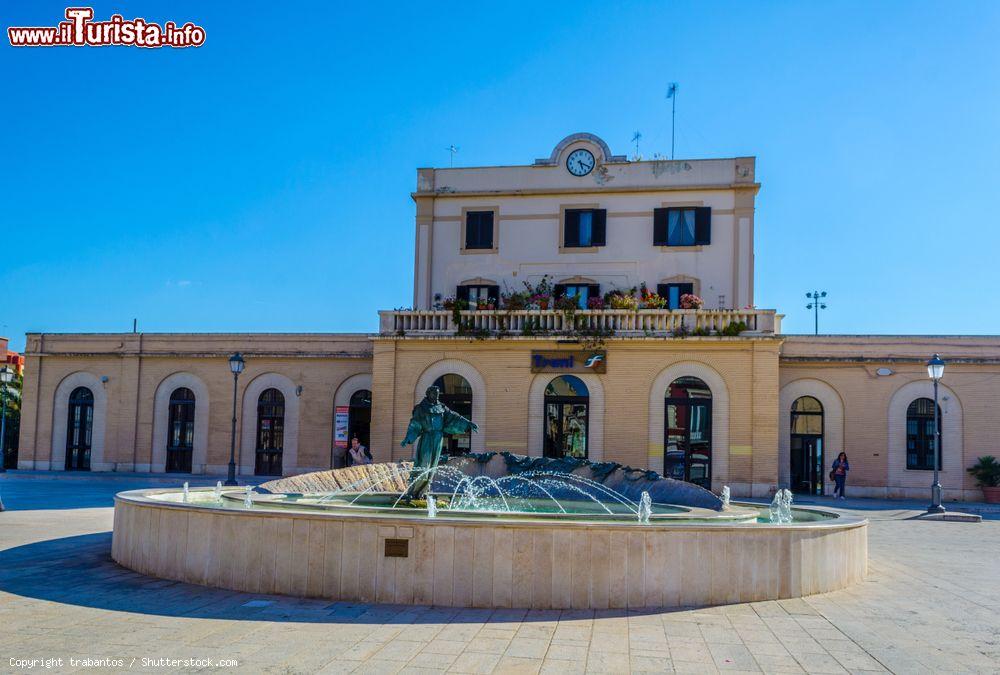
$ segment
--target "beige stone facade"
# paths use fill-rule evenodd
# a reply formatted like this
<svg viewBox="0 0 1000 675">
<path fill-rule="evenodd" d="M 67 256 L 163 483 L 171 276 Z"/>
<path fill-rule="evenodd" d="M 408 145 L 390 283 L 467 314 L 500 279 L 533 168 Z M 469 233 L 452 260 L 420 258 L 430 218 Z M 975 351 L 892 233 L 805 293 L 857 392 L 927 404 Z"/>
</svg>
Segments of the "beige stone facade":
<svg viewBox="0 0 1000 675">
<path fill-rule="evenodd" d="M 532 370 L 535 354 L 586 349 L 603 353 L 605 372 L 577 372 L 589 392 L 585 447 L 588 458 L 662 471 L 665 461 L 666 391 L 678 378 L 697 378 L 710 393 L 711 488 L 729 485 L 734 495 L 765 495 L 792 480 L 791 410 L 797 399 L 810 396 L 822 407 L 822 486 L 834 456 L 843 449 L 850 455 L 849 495 L 929 496 L 932 471 L 907 467 L 907 411 L 914 401 L 933 396 L 923 363 L 936 352 L 949 363 L 939 392 L 942 415 L 942 482 L 945 498 L 974 499 L 982 496 L 965 470 L 981 455 L 1000 453 L 1000 419 L 992 410 L 1000 394 L 1000 337 L 784 336 L 779 313 L 753 308 L 753 203 L 757 188 L 753 158 L 680 162 L 627 162 L 590 134 L 575 134 L 559 143 L 548 158 L 529 166 L 417 170 L 414 310 L 382 312 L 377 335 L 182 334 L 28 335 L 18 468 L 65 469 L 71 394 L 81 388 L 91 393 L 90 470 L 165 472 L 170 396 L 181 388 L 194 397 L 191 470 L 200 474 L 224 474 L 229 455 L 234 384 L 226 359 L 238 350 L 248 363 L 237 384 L 236 441 L 240 474 L 253 474 L 259 433 L 258 404 L 264 391 L 278 390 L 285 405 L 281 470 L 285 475 L 338 466 L 343 451 L 335 448 L 335 413 L 360 392 L 371 392 L 371 449 L 377 461 L 405 458 L 410 451 L 399 447 L 413 405 L 440 375 L 461 375 L 471 394 L 470 415 L 481 431 L 471 439 L 471 450 L 543 454 L 546 386 L 559 374 Z M 701 310 L 581 310 L 575 313 L 538 309 L 454 312 L 434 309 L 435 301 L 465 283 L 514 285 L 542 274 L 606 289 L 683 280 L 706 298 Z M 686 247 L 653 246 L 653 210 L 669 205 L 712 207 L 710 244 Z M 597 206 L 607 211 L 607 246 L 565 251 L 560 236 L 566 207 Z M 493 213 L 493 246 L 470 252 L 462 241 L 462 225 L 470 210 Z M 591 151 L 598 165 L 582 177 L 568 173 L 567 156 L 579 148 Z M 741 322 L 743 330 L 720 335 Z M 692 329 L 707 335 L 681 336 Z"/>
</svg>

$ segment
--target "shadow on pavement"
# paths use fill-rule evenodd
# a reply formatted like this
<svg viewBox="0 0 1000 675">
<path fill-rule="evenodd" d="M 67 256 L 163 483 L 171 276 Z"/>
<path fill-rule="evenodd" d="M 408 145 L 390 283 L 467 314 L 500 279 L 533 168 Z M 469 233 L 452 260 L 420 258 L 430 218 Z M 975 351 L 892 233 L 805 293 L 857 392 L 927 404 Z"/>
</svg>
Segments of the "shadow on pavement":
<svg viewBox="0 0 1000 675">
<path fill-rule="evenodd" d="M 553 610 L 481 609 L 357 603 L 234 592 L 145 576 L 119 566 L 110 558 L 111 531 L 42 541 L 0 551 L 0 591 L 23 597 L 63 604 L 124 612 L 164 616 L 276 622 L 345 624 L 396 623 L 489 623 L 545 621 L 668 613 L 681 610 Z"/>
</svg>

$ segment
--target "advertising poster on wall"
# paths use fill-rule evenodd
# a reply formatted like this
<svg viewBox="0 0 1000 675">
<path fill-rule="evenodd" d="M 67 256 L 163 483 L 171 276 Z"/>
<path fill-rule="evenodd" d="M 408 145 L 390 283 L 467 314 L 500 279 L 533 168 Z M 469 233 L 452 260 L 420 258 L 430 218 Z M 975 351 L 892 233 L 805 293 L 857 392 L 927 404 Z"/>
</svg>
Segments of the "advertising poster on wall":
<svg viewBox="0 0 1000 675">
<path fill-rule="evenodd" d="M 349 406 L 337 406 L 335 409 L 335 446 L 338 448 L 348 448 Z"/>
</svg>

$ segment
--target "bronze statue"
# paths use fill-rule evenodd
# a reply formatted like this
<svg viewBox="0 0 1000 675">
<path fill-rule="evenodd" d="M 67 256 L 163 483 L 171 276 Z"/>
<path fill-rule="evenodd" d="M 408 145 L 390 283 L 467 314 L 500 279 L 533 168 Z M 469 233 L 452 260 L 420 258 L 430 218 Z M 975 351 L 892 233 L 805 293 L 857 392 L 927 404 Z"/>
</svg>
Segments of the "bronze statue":
<svg viewBox="0 0 1000 675">
<path fill-rule="evenodd" d="M 426 391 L 424 399 L 414 407 L 405 437 L 400 446 L 416 443 L 408 488 L 403 498 L 407 500 L 424 497 L 440 459 L 444 436 L 478 431 L 478 426 L 474 423 L 453 411 L 439 401 L 440 389 L 435 386 L 429 386 Z"/>
</svg>

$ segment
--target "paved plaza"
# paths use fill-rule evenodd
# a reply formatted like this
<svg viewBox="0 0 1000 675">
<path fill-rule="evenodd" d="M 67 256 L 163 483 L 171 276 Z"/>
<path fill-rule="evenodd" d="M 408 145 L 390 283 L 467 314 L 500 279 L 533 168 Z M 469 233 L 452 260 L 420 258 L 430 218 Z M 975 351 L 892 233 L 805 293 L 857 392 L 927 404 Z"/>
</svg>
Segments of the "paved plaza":
<svg viewBox="0 0 1000 675">
<path fill-rule="evenodd" d="M 230 671 L 284 673 L 372 672 L 377 673 L 605 672 L 934 673 L 1000 673 L 1000 510 L 984 509 L 982 523 L 912 521 L 921 503 L 854 500 L 836 503 L 844 512 L 870 518 L 870 574 L 863 584 L 841 591 L 794 600 L 656 612 L 487 610 L 353 604 L 238 593 L 149 578 L 118 567 L 110 558 L 113 493 L 148 485 L 144 477 L 65 479 L 9 474 L 0 477 L 0 495 L 8 509 L 0 518 L 0 672 L 74 671 L 127 670 L 131 672 Z M 46 664 L 29 660 L 60 659 Z"/>
</svg>

